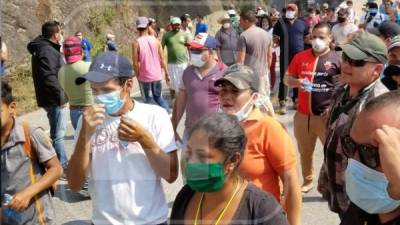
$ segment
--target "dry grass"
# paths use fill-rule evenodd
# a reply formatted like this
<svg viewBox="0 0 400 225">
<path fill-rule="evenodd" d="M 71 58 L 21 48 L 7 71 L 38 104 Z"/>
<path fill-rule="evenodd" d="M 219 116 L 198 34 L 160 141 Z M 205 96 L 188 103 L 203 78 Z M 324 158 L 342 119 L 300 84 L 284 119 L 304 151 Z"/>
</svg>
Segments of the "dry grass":
<svg viewBox="0 0 400 225">
<path fill-rule="evenodd" d="M 13 90 L 13 94 L 16 99 L 17 105 L 17 111 L 18 115 L 20 115 L 34 111 L 38 109 L 36 102 L 35 93 L 32 77 L 31 73 L 30 68 L 19 68 L 14 71 L 9 77 Z"/>
</svg>

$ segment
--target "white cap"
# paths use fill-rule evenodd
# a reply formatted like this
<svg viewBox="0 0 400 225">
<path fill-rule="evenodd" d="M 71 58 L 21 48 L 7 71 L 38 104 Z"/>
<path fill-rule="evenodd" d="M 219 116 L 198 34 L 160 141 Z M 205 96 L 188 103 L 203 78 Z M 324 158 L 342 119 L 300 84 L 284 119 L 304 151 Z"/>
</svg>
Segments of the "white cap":
<svg viewBox="0 0 400 225">
<path fill-rule="evenodd" d="M 230 20 L 231 19 L 229 15 L 228 14 L 224 14 L 223 16 L 219 18 L 218 22 L 221 23 L 222 23 L 222 21 L 226 20 Z"/>
<path fill-rule="evenodd" d="M 236 15 L 236 11 L 233 9 L 231 9 L 226 12 L 230 15 Z"/>
<path fill-rule="evenodd" d="M 259 9 L 256 16 L 258 17 L 261 17 L 266 15 L 266 12 L 264 10 L 260 9 L 260 11 Z"/>
<path fill-rule="evenodd" d="M 115 37 L 116 36 L 110 33 L 106 35 L 106 38 L 110 40 L 113 40 Z"/>
</svg>

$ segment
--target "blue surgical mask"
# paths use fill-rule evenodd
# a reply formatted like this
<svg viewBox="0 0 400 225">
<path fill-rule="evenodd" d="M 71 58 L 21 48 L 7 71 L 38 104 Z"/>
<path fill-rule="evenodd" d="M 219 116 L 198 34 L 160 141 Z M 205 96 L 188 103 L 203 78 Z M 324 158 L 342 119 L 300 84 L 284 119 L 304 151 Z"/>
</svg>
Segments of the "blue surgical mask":
<svg viewBox="0 0 400 225">
<path fill-rule="evenodd" d="M 370 214 L 377 214 L 388 213 L 394 210 L 400 206 L 400 200 L 395 200 L 390 197 L 387 189 L 388 185 L 388 181 L 384 174 L 368 167 L 358 161 L 353 159 L 349 159 L 348 165 L 345 174 L 346 188 L 346 192 L 351 201 L 359 207 Z"/>
<path fill-rule="evenodd" d="M 244 104 L 242 108 L 237 112 L 234 114 L 237 118 L 239 122 L 243 121 L 243 120 L 247 119 L 247 118 L 251 112 L 252 110 L 253 95 L 246 104 Z M 250 106 L 252 107 L 249 107 Z"/>
<path fill-rule="evenodd" d="M 101 104 L 105 105 L 105 107 L 107 114 L 111 115 L 115 115 L 123 106 L 124 105 L 124 101 L 120 99 L 120 91 L 115 91 L 113 92 L 99 95 L 95 96 L 95 101 L 97 104 Z"/>
</svg>

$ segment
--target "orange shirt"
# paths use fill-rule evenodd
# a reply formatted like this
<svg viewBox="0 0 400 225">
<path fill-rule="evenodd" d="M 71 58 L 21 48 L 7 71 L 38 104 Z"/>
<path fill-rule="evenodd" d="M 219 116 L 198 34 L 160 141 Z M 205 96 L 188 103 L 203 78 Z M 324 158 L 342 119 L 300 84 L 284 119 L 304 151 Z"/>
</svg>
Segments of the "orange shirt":
<svg viewBox="0 0 400 225">
<path fill-rule="evenodd" d="M 241 123 L 248 138 L 243 160 L 240 167 L 240 172 L 257 186 L 265 191 L 273 194 L 279 202 L 281 197 L 280 190 L 279 175 L 282 175 L 286 171 L 296 167 L 296 158 L 294 145 L 289 135 L 281 124 L 276 120 L 268 116 L 266 116 L 257 108 L 252 111 L 247 119 Z"/>
</svg>

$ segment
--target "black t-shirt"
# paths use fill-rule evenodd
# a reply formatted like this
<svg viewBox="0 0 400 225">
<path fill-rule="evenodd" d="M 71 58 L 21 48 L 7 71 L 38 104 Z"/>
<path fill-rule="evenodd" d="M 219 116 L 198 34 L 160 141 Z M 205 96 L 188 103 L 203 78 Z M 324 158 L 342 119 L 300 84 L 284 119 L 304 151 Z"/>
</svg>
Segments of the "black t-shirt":
<svg viewBox="0 0 400 225">
<path fill-rule="evenodd" d="M 273 196 L 269 193 L 267 193 L 258 188 L 253 184 L 249 183 L 244 192 L 238 208 L 230 224 L 235 225 L 288 225 L 287 220 L 282 208 Z M 195 192 L 187 185 L 181 189 L 176 198 L 173 206 L 169 225 L 177 225 L 184 224 L 184 218 L 186 209 Z"/>
</svg>

